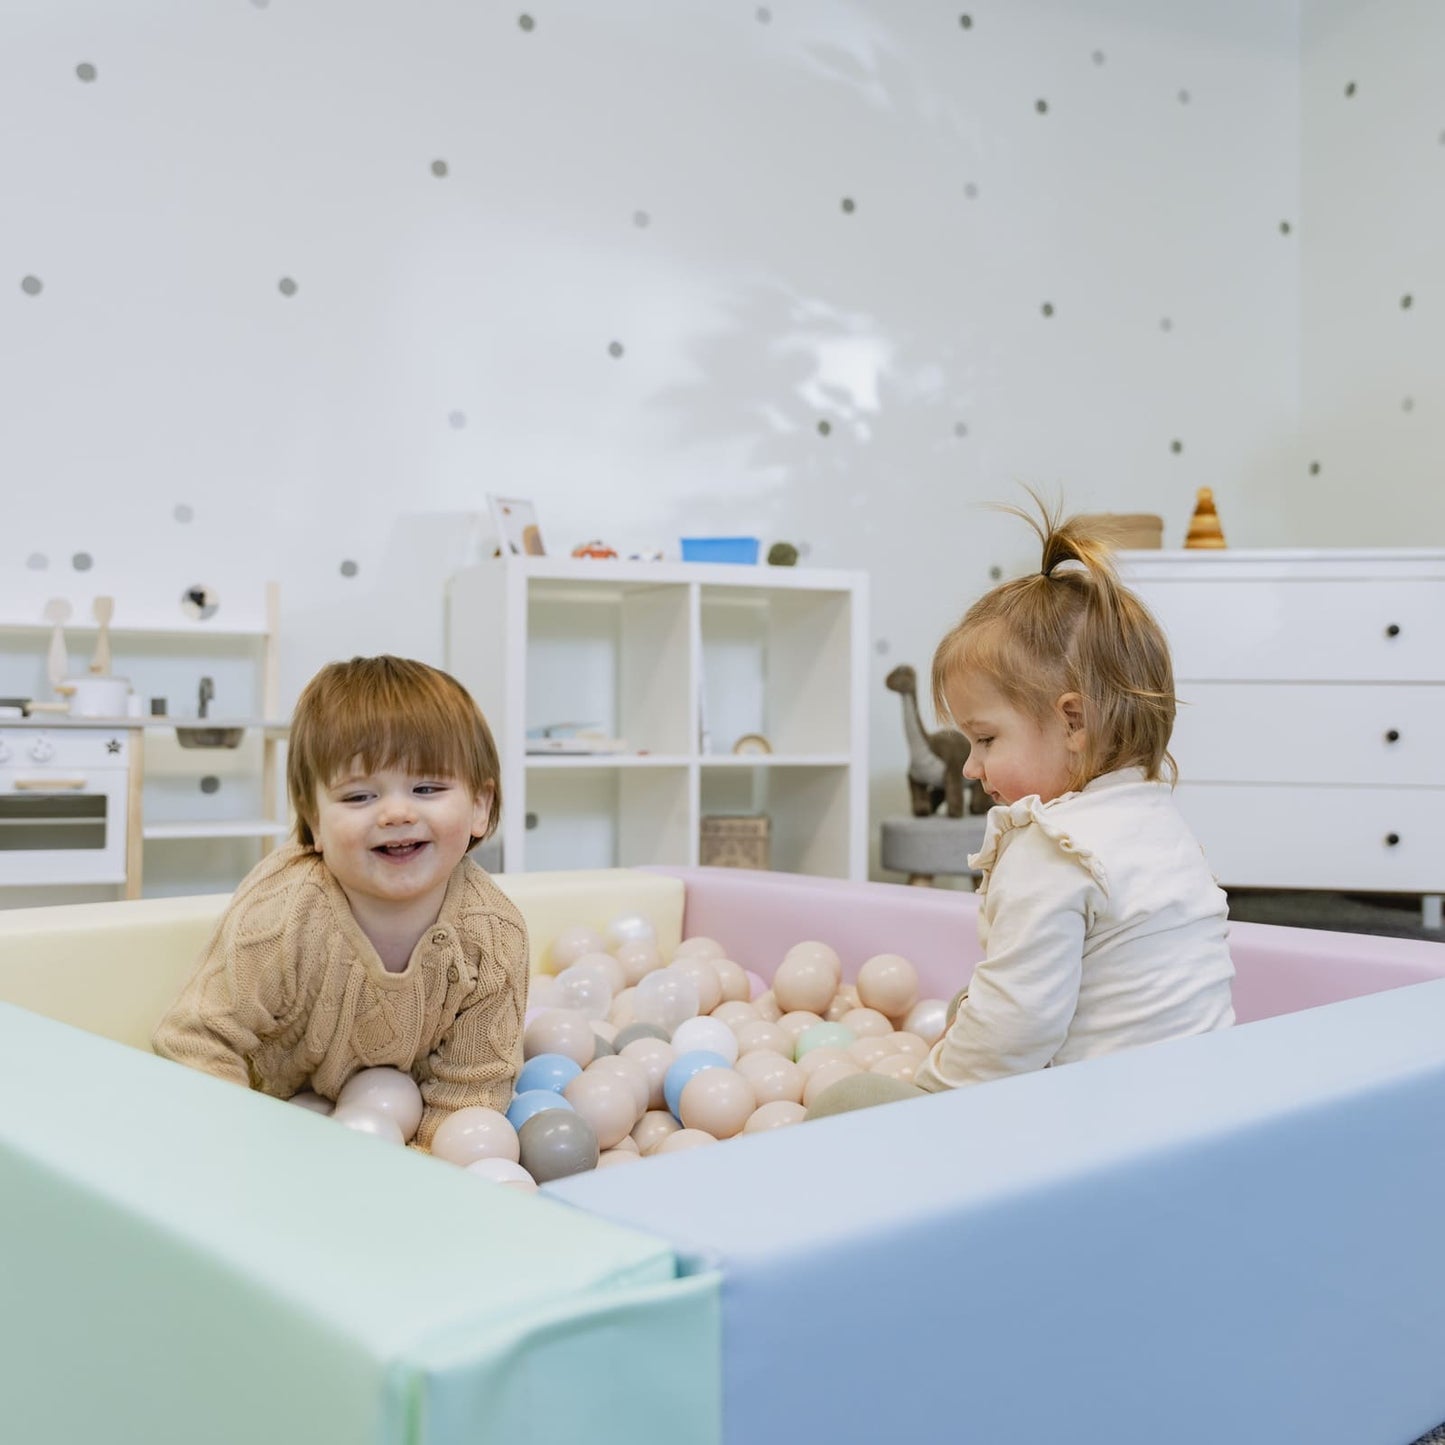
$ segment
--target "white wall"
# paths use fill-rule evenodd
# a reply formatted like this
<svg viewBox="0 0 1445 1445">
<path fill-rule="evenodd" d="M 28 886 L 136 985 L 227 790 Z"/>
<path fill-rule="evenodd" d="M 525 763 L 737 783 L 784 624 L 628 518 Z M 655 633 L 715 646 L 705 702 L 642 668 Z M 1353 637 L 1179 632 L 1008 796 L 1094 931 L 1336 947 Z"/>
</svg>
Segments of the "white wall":
<svg viewBox="0 0 1445 1445">
<path fill-rule="evenodd" d="M 1445 53 L 1445 9 L 1429 0 L 1314 0 L 1305 8 L 1302 35 L 1302 348 L 1304 464 L 1290 473 L 1289 504 L 1302 539 L 1322 545 L 1445 544 L 1445 376 L 1440 363 L 1445 340 L 1445 112 L 1440 103 L 1440 62 Z"/>
<path fill-rule="evenodd" d="M 990 578 L 1031 561 L 1026 531 L 985 508 L 1026 481 L 1059 491 L 1077 509 L 1160 512 L 1178 544 L 1199 485 L 1213 485 L 1230 543 L 1281 545 L 1312 538 L 1289 478 L 1299 472 L 1299 233 L 1300 197 L 1299 17 L 1295 0 L 991 0 L 948 7 L 886 0 L 555 0 L 532 13 L 460 0 L 147 0 L 10 0 L 0 11 L 0 475 L 5 476 L 0 574 L 41 556 L 61 570 L 75 551 L 184 586 L 239 560 L 282 583 L 285 699 L 329 657 L 392 649 L 440 662 L 442 580 L 478 550 L 486 491 L 535 497 L 553 551 L 597 535 L 626 550 L 713 531 L 801 542 L 812 564 L 870 569 L 875 593 L 874 815 L 905 809 L 902 721 L 881 676 L 902 659 L 926 669 L 933 642 Z M 1411 540 L 1406 494 L 1376 529 Z M 220 881 L 250 859 L 234 850 L 207 864 Z"/>
</svg>

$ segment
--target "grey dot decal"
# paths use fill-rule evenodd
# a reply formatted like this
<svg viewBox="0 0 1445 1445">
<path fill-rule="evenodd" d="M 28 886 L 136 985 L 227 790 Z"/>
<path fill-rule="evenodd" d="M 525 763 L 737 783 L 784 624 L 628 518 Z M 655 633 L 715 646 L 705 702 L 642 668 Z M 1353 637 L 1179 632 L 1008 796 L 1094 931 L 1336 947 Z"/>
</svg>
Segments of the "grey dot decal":
<svg viewBox="0 0 1445 1445">
<path fill-rule="evenodd" d="M 1407 396 L 1402 400 L 1402 410 L 1407 413 L 1412 412 L 1415 405 L 1414 398 Z"/>
<path fill-rule="evenodd" d="M 1287 236 L 1291 234 L 1292 228 L 1290 222 L 1286 220 L 1282 220 L 1279 224 L 1279 230 L 1281 235 Z"/>
<path fill-rule="evenodd" d="M 616 358 L 621 358 L 625 352 L 624 346 L 619 341 L 612 341 L 608 347 L 608 352 L 611 357 Z"/>
<path fill-rule="evenodd" d="M 1103 66 L 1106 61 L 1105 53 L 1099 50 L 1095 50 L 1092 54 L 1092 61 L 1095 66 Z"/>
<path fill-rule="evenodd" d="M 989 568 L 988 573 L 990 580 L 998 581 L 1002 579 L 1003 575 L 1003 571 L 1001 567 L 994 565 Z"/>
<path fill-rule="evenodd" d="M 36 552 L 31 554 L 27 557 L 26 565 L 28 569 L 39 571 L 48 569 L 49 561 L 45 554 Z"/>
<path fill-rule="evenodd" d="M 269 0 L 250 0 L 253 6 L 258 9 L 266 9 L 269 4 Z"/>
<path fill-rule="evenodd" d="M 963 188 L 965 197 L 969 199 L 976 199 L 979 193 L 977 185 L 972 182 L 967 182 Z"/>
<path fill-rule="evenodd" d="M 831 425 L 827 420 L 820 420 L 817 424 L 817 430 L 819 435 L 825 437 L 829 436 L 832 430 Z"/>
<path fill-rule="evenodd" d="M 464 429 L 467 423 L 467 417 L 465 413 L 461 411 L 451 411 L 448 416 L 448 425 L 454 429 Z"/>
<path fill-rule="evenodd" d="M 844 213 L 851 214 L 856 210 L 856 203 L 850 198 L 844 197 L 841 203 L 841 208 Z"/>
<path fill-rule="evenodd" d="M 1183 447 L 1182 441 L 1176 439 L 1171 441 L 1170 448 L 1172 453 L 1177 454 L 1182 453 Z"/>
<path fill-rule="evenodd" d="M 1186 89 L 1181 89 L 1178 93 L 1178 100 L 1181 105 L 1188 105 L 1191 101 L 1191 93 Z"/>
<path fill-rule="evenodd" d="M 75 571 L 85 571 L 90 570 L 93 564 L 93 557 L 88 552 L 76 552 L 72 558 L 72 565 Z"/>
<path fill-rule="evenodd" d="M 522 14 L 519 18 L 518 23 L 521 29 L 525 32 L 531 32 L 535 27 L 535 20 L 530 14 Z"/>
<path fill-rule="evenodd" d="M 953 435 L 957 438 L 961 439 L 968 436 L 968 428 L 966 424 L 962 422 L 956 422 L 953 428 Z"/>
<path fill-rule="evenodd" d="M 772 16 L 770 10 L 764 7 L 759 7 L 756 12 L 756 18 L 759 23 L 764 24 L 770 23 Z"/>
<path fill-rule="evenodd" d="M 176 523 L 187 524 L 193 520 L 194 514 L 192 507 L 186 504 L 177 504 L 173 510 L 173 516 Z"/>
<path fill-rule="evenodd" d="M 1161 331 L 1168 333 L 1172 331 L 1173 327 L 1172 319 L 1168 317 L 1163 317 L 1159 323 Z"/>
<path fill-rule="evenodd" d="M 40 294 L 43 288 L 43 284 L 39 277 L 28 275 L 21 280 L 21 288 L 24 293 L 33 296 Z"/>
<path fill-rule="evenodd" d="M 633 213 L 633 222 L 634 226 L 640 229 L 646 229 L 650 224 L 650 217 L 649 213 L 643 210 L 639 210 Z"/>
<path fill-rule="evenodd" d="M 972 28 L 973 22 L 971 15 L 966 13 L 960 15 L 959 20 L 961 28 L 966 29 Z"/>
<path fill-rule="evenodd" d="M 447 177 L 449 170 L 447 162 L 442 159 L 437 159 L 432 162 L 430 168 L 433 175 L 439 178 Z"/>
<path fill-rule="evenodd" d="M 1041 308 L 1042 315 L 1046 318 L 1052 317 L 1054 313 L 1054 308 L 1051 302 L 1044 302 Z"/>
<path fill-rule="evenodd" d="M 1039 98 L 1035 104 L 1035 109 L 1038 114 L 1046 114 L 1049 108 L 1048 103 L 1045 99 Z"/>
<path fill-rule="evenodd" d="M 298 285 L 291 277 L 282 277 L 278 284 L 278 288 L 281 294 L 288 297 L 293 296 L 298 291 Z"/>
<path fill-rule="evenodd" d="M 219 792 L 221 784 L 220 777 L 213 775 L 206 775 L 201 778 L 199 784 L 201 793 L 209 795 Z"/>
<path fill-rule="evenodd" d="M 1356 93 L 1356 83 L 1352 81 L 1345 86 L 1344 94 L 1348 98 L 1352 98 Z"/>
<path fill-rule="evenodd" d="M 890 643 L 885 639 L 880 638 L 875 641 L 875 652 L 880 656 L 886 656 L 890 650 Z"/>
<path fill-rule="evenodd" d="M 358 564 L 353 560 L 348 559 L 342 561 L 339 569 L 342 576 L 348 578 L 356 576 L 359 570 Z"/>
<path fill-rule="evenodd" d="M 1401 309 L 1410 309 L 1413 304 L 1413 296 L 1407 293 L 1401 297 L 1400 303 Z"/>
<path fill-rule="evenodd" d="M 1312 461 L 1309 465 L 1309 475 L 1314 476 L 1320 475 L 1321 465 L 1318 461 Z"/>
<path fill-rule="evenodd" d="M 76 65 L 76 74 L 82 82 L 93 82 L 97 76 L 97 69 L 92 63 L 85 62 Z"/>
</svg>

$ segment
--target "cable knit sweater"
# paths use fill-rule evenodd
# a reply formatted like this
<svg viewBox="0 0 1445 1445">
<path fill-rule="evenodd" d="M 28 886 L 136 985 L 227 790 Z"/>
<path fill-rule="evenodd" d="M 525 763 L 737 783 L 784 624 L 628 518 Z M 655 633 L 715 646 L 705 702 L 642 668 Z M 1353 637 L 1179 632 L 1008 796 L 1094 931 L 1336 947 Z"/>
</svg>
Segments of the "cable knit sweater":
<svg viewBox="0 0 1445 1445">
<path fill-rule="evenodd" d="M 1229 1027 L 1234 1021 L 1231 988 L 1234 971 L 1227 944 L 1227 902 L 1164 782 L 1147 782 L 1141 769 L 1129 768 L 1101 776 L 1082 789 L 1046 803 L 1033 795 L 990 810 L 982 850 L 969 861 L 982 871 L 978 928 L 987 957 L 977 965 L 951 1027 L 933 1048 L 915 1078 L 920 1088 L 935 1091 L 1094 1057 L 1130 1047 Z"/>
<path fill-rule="evenodd" d="M 457 1108 L 478 1104 L 505 1111 L 521 1064 L 529 963 L 526 927 L 518 909 L 470 859 L 463 859 L 451 876 L 437 921 L 419 940 L 403 972 L 389 972 L 355 919 L 339 883 L 316 852 L 294 843 L 267 857 L 243 880 L 202 955 L 198 969 L 154 1032 L 153 1046 L 157 1054 L 284 1099 L 308 1087 L 333 1100 L 350 1076 L 366 1067 L 391 1066 L 409 1072 L 420 1086 L 425 1108 L 415 1143 L 427 1149 L 440 1122 Z"/>
</svg>

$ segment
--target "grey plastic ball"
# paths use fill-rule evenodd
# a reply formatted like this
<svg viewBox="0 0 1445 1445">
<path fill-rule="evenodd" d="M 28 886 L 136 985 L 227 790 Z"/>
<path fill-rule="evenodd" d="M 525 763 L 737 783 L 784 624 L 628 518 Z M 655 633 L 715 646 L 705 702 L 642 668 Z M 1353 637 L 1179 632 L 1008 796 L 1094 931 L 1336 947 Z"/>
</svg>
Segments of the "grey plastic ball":
<svg viewBox="0 0 1445 1445">
<path fill-rule="evenodd" d="M 595 1169 L 599 1155 L 598 1141 L 592 1125 L 580 1115 L 569 1110 L 546 1109 L 527 1120 L 518 1132 L 521 1165 L 539 1184 Z"/>
</svg>

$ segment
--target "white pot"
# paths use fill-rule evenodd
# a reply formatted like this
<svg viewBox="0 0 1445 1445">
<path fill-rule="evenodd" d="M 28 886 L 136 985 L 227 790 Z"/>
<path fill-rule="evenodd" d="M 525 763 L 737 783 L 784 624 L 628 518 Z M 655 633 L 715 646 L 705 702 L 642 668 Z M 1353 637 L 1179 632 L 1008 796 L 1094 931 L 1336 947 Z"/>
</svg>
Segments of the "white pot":
<svg viewBox="0 0 1445 1445">
<path fill-rule="evenodd" d="M 129 679 L 105 675 L 94 675 L 67 679 L 56 690 L 70 698 L 69 714 L 73 717 L 94 717 L 117 718 L 126 716 L 131 688 Z"/>
</svg>

